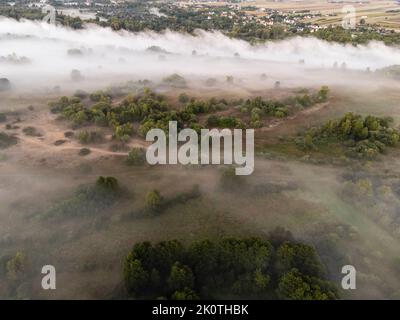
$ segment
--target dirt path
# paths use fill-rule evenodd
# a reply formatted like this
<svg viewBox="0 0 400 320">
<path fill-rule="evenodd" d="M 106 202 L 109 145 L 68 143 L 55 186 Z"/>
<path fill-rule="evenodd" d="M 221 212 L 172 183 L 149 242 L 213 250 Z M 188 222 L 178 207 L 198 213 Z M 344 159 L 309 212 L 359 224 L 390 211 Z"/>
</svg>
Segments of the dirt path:
<svg viewBox="0 0 400 320">
<path fill-rule="evenodd" d="M 259 130 L 263 132 L 267 131 L 271 131 L 277 127 L 283 124 L 287 124 L 296 119 L 315 113 L 328 106 L 329 103 L 325 102 L 327 103 L 324 103 L 318 104 L 310 108 L 305 109 L 301 111 L 290 117 L 285 118 L 285 119 L 273 121 L 268 127 L 264 127 Z"/>
<path fill-rule="evenodd" d="M 68 124 L 62 121 L 58 121 L 55 115 L 51 114 L 47 109 L 43 110 L 37 110 L 20 114 L 13 119 L 11 118 L 11 122 L 15 129 L 8 130 L 10 134 L 14 134 L 19 140 L 18 144 L 9 150 L 9 154 L 15 161 L 28 162 L 37 161 L 55 165 L 67 166 L 74 163 L 79 159 L 78 154 L 81 149 L 85 147 L 91 150 L 90 154 L 85 156 L 85 158 L 92 161 L 104 157 L 126 157 L 131 149 L 137 147 L 146 148 L 146 141 L 135 137 L 126 147 L 126 151 L 114 151 L 110 150 L 112 143 L 110 129 L 104 129 L 107 142 L 96 145 L 91 144 L 82 146 L 76 138 L 69 138 L 65 137 L 65 132 L 72 131 Z M 28 127 L 33 127 L 38 132 L 37 136 L 26 135 L 23 130 Z M 57 145 L 57 141 L 65 141 Z"/>
<path fill-rule="evenodd" d="M 79 145 L 78 146 L 70 145 L 74 143 L 68 140 L 63 144 L 57 146 L 53 144 L 48 144 L 43 140 L 39 137 L 33 137 L 21 135 L 17 137 L 23 142 L 41 147 L 51 151 L 80 150 L 85 146 Z M 108 150 L 90 146 L 87 147 L 93 152 L 105 155 L 123 156 L 127 156 L 129 152 L 116 152 Z"/>
</svg>

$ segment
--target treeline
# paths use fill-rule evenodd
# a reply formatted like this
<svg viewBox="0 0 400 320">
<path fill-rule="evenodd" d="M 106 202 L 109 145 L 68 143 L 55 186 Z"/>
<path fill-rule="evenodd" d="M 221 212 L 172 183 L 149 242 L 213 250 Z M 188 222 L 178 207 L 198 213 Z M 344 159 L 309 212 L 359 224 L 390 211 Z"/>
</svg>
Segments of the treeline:
<svg viewBox="0 0 400 320">
<path fill-rule="evenodd" d="M 19 20 L 22 18 L 33 20 L 38 20 L 43 19 L 44 15 L 45 16 L 39 8 L 31 8 L 22 6 L 18 6 L 18 4 L 14 5 L 16 6 L 8 6 L 0 5 L 0 16 L 4 16 Z"/>
<path fill-rule="evenodd" d="M 209 15 L 209 9 L 197 10 L 190 8 L 181 8 L 174 6 L 163 5 L 159 8 L 161 15 L 159 16 L 149 13 L 149 6 L 141 2 L 119 4 L 118 7 L 112 9 L 107 6 L 103 8 L 95 8 L 98 12 L 96 18 L 85 21 L 78 17 L 73 17 L 57 14 L 56 19 L 58 23 L 76 29 L 82 29 L 85 22 L 95 23 L 103 27 L 110 27 L 114 30 L 127 30 L 133 32 L 139 32 L 149 30 L 160 32 L 167 29 L 179 32 L 192 33 L 197 29 L 209 31 L 218 30 L 231 37 L 240 39 L 254 43 L 272 40 L 280 40 L 295 36 L 310 36 L 332 42 L 357 44 L 366 44 L 371 41 L 382 41 L 387 45 L 400 45 L 400 33 L 393 30 L 388 31 L 375 25 L 366 25 L 364 20 L 355 30 L 349 30 L 339 26 L 331 26 L 311 33 L 307 23 L 299 22 L 295 25 L 284 24 L 284 16 L 276 15 L 271 17 L 274 25 L 265 25 L 255 21 L 248 20 L 244 12 L 236 10 L 230 18 L 220 14 L 224 12 L 233 12 L 229 7 L 213 7 L 214 14 Z M 0 9 L 0 15 L 10 17 L 18 20 L 22 18 L 34 20 L 42 19 L 44 15 L 39 8 L 30 8 L 20 5 L 11 6 L 3 5 Z M 106 20 L 100 20 L 100 16 Z"/>
<path fill-rule="evenodd" d="M 324 29 L 320 29 L 310 35 L 317 37 L 317 38 L 331 42 L 336 42 L 345 44 L 350 43 L 354 45 L 365 44 L 371 41 L 381 41 L 388 45 L 396 45 L 400 44 L 400 33 L 392 31 L 379 30 L 373 29 L 366 27 L 361 27 L 354 31 L 354 30 L 345 29 L 340 26 L 335 26 Z"/>
<path fill-rule="evenodd" d="M 35 20 L 39 20 L 43 19 L 46 15 L 46 13 L 43 13 L 41 8 L 31 8 L 22 6 L 18 5 L 12 6 L 0 6 L 0 16 L 4 16 L 12 18 L 17 20 L 24 19 Z M 56 22 L 62 25 L 75 29 L 83 29 L 84 21 L 79 17 L 73 17 L 66 15 L 59 14 L 56 10 Z"/>
<path fill-rule="evenodd" d="M 308 130 L 300 137 L 295 140 L 298 146 L 306 150 L 316 150 L 320 147 L 332 143 L 338 143 L 346 149 L 346 155 L 353 157 L 370 159 L 385 151 L 387 147 L 392 147 L 396 146 L 399 140 L 400 134 L 399 130 L 390 127 L 393 120 L 389 117 L 384 118 L 371 116 L 371 115 L 365 117 L 349 112 L 343 118 L 336 120 L 331 120 L 319 127 L 315 127 Z"/>
<path fill-rule="evenodd" d="M 289 232 L 289 239 L 286 231 L 279 229 L 273 233 L 270 241 L 253 238 L 244 239 L 230 238 L 219 240 L 209 240 L 196 241 L 189 246 L 185 246 L 177 240 L 166 241 L 154 244 L 148 242 L 136 243 L 123 262 L 124 280 L 129 296 L 139 299 L 218 299 L 226 297 L 232 298 L 321 300 L 338 299 L 338 291 L 332 283 L 326 280 L 324 269 L 314 248 L 308 245 L 293 241 Z"/>
</svg>

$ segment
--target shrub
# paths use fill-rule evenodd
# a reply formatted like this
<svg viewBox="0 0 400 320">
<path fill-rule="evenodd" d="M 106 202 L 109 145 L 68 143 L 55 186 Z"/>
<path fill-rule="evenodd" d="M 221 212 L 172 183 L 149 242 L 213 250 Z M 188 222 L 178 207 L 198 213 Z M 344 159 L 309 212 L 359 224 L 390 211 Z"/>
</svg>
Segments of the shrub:
<svg viewBox="0 0 400 320">
<path fill-rule="evenodd" d="M 102 143 L 104 140 L 104 136 L 102 132 L 97 130 L 93 131 L 83 130 L 78 133 L 77 137 L 80 142 L 80 143 L 84 144 L 95 143 Z"/>
<path fill-rule="evenodd" d="M 81 156 L 85 156 L 90 154 L 91 152 L 92 151 L 88 148 L 82 148 L 80 149 L 78 154 Z"/>
<path fill-rule="evenodd" d="M 72 196 L 57 203 L 44 213 L 44 217 L 68 216 L 72 216 L 94 214 L 112 205 L 122 194 L 122 192 L 117 179 L 113 177 L 104 177 L 100 176 L 97 180 L 95 184 L 83 185 L 78 188 Z"/>
<path fill-rule="evenodd" d="M 151 190 L 146 196 L 146 206 L 149 210 L 153 212 L 157 212 L 160 211 L 161 208 L 163 203 L 163 198 L 158 190 Z"/>
<path fill-rule="evenodd" d="M 145 163 L 146 159 L 146 153 L 144 149 L 142 148 L 135 148 L 130 151 L 126 160 L 126 163 L 129 165 L 142 165 Z"/>
<path fill-rule="evenodd" d="M 37 130 L 35 127 L 30 126 L 28 127 L 23 128 L 23 133 L 24 131 L 25 135 L 29 136 L 33 136 L 40 137 L 41 135 Z"/>
<path fill-rule="evenodd" d="M 8 134 L 4 132 L 0 132 L 0 149 L 4 149 L 16 144 L 17 144 L 18 140 L 17 137 L 16 137 L 12 135 L 8 135 Z"/>
<path fill-rule="evenodd" d="M 188 102 L 190 98 L 189 97 L 186 93 L 181 93 L 178 98 L 179 102 L 182 103 L 186 103 Z"/>
</svg>

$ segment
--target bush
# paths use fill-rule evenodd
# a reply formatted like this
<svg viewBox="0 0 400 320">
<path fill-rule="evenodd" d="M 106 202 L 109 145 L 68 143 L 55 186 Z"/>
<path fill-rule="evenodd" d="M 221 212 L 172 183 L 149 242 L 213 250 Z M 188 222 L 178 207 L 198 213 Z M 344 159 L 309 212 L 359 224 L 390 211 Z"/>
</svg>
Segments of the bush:
<svg viewBox="0 0 400 320">
<path fill-rule="evenodd" d="M 158 212 L 161 210 L 163 203 L 163 198 L 158 190 L 153 190 L 146 194 L 146 207 L 152 212 Z"/>
<path fill-rule="evenodd" d="M 85 91 L 81 90 L 77 90 L 74 94 L 74 96 L 80 98 L 80 99 L 84 99 L 88 97 L 88 93 Z"/>
<path fill-rule="evenodd" d="M 0 123 L 8 121 L 7 120 L 7 118 L 5 114 L 1 112 L 0 113 Z"/>
<path fill-rule="evenodd" d="M 104 136 L 102 132 L 100 131 L 93 131 L 83 130 L 78 133 L 77 137 L 80 142 L 80 143 L 84 144 L 97 143 L 102 143 L 104 140 Z"/>
<path fill-rule="evenodd" d="M 169 76 L 164 78 L 163 81 L 166 84 L 177 87 L 186 87 L 186 79 L 181 76 L 177 74 L 173 74 Z"/>
<path fill-rule="evenodd" d="M 89 96 L 91 101 L 95 102 L 104 101 L 109 102 L 111 98 L 110 95 L 109 95 L 102 91 L 98 91 L 93 93 Z"/>
<path fill-rule="evenodd" d="M 129 165 L 143 165 L 146 161 L 146 153 L 144 149 L 142 148 L 135 148 L 130 151 L 126 160 L 126 163 Z"/>
<path fill-rule="evenodd" d="M 117 179 L 113 177 L 99 177 L 95 184 L 85 185 L 80 186 L 72 196 L 57 203 L 44 213 L 44 217 L 57 217 L 85 215 L 92 215 L 105 209 L 112 205 L 122 194 L 122 192 Z"/>
<path fill-rule="evenodd" d="M 82 148 L 80 149 L 78 154 L 81 156 L 85 156 L 90 154 L 91 152 L 92 151 L 88 148 Z"/>
<path fill-rule="evenodd" d="M 23 128 L 23 133 L 24 131 L 25 135 L 30 136 L 40 137 L 41 135 L 37 130 L 35 127 L 32 127 L 31 126 Z"/>
<path fill-rule="evenodd" d="M 245 126 L 241 120 L 237 118 L 233 117 L 223 117 L 225 116 L 218 117 L 214 115 L 211 115 L 207 120 L 207 126 L 211 127 L 230 128 L 245 128 Z"/>
<path fill-rule="evenodd" d="M 28 270 L 29 266 L 28 260 L 25 254 L 21 252 L 17 252 L 15 256 L 10 260 L 7 262 L 6 266 L 7 274 L 8 278 L 12 280 L 16 280 L 25 278 L 28 274 Z"/>
<path fill-rule="evenodd" d="M 179 102 L 182 103 L 187 103 L 189 101 L 190 97 L 185 93 L 181 93 L 178 98 Z"/>
<path fill-rule="evenodd" d="M 73 138 L 75 134 L 73 131 L 68 131 L 64 133 L 64 136 L 67 138 Z"/>
<path fill-rule="evenodd" d="M 0 132 L 0 149 L 4 149 L 16 144 L 17 144 L 18 140 L 17 137 L 16 137 L 12 135 L 8 135 L 8 134 L 4 132 Z"/>
<path fill-rule="evenodd" d="M 59 140 L 56 140 L 54 143 L 55 146 L 59 146 L 65 143 L 67 141 L 65 140 L 61 140 L 63 139 Z"/>
</svg>

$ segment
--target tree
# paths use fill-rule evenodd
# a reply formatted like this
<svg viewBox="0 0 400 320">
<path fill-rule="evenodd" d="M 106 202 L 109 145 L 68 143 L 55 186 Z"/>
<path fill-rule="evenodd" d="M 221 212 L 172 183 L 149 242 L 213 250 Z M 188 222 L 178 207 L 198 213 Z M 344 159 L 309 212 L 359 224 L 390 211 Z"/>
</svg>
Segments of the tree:
<svg viewBox="0 0 400 320">
<path fill-rule="evenodd" d="M 188 266 L 184 265 L 183 265 L 179 262 L 177 262 L 172 266 L 170 275 L 168 279 L 168 285 L 171 291 L 178 291 L 183 290 L 186 288 L 192 288 L 194 284 L 194 276 L 192 271 Z"/>
<path fill-rule="evenodd" d="M 320 90 L 319 89 L 317 96 L 318 94 L 318 98 L 320 102 L 323 102 L 327 100 L 329 92 L 330 91 L 328 86 L 322 86 Z"/>
<path fill-rule="evenodd" d="M 171 298 L 174 300 L 198 300 L 200 299 L 198 295 L 192 289 L 188 288 L 184 288 L 183 290 L 179 291 L 175 291 Z"/>
<path fill-rule="evenodd" d="M 142 165 L 145 163 L 146 159 L 146 154 L 143 148 L 133 148 L 129 153 L 127 159 L 126 158 L 126 163 L 129 165 L 136 165 L 134 166 Z"/>
<path fill-rule="evenodd" d="M 186 93 L 181 93 L 178 98 L 179 102 L 182 103 L 186 103 L 188 102 L 190 98 L 189 97 Z"/>
<path fill-rule="evenodd" d="M 265 290 L 268 286 L 270 282 L 270 277 L 262 272 L 260 269 L 257 269 L 254 273 L 254 291 L 257 292 L 261 292 Z"/>
<path fill-rule="evenodd" d="M 278 295 L 281 299 L 296 300 L 311 300 L 312 298 L 311 289 L 309 284 L 303 281 L 300 273 L 295 268 L 282 277 L 279 283 L 277 291 Z"/>
<path fill-rule="evenodd" d="M 324 272 L 315 250 L 314 248 L 308 245 L 300 243 L 294 243 L 284 242 L 278 249 L 276 253 L 277 265 L 277 269 L 280 274 L 285 273 L 294 268 L 298 269 L 302 273 L 306 275 L 322 276 Z"/>
<path fill-rule="evenodd" d="M 142 293 L 147 287 L 149 279 L 149 275 L 143 268 L 140 260 L 133 258 L 131 254 L 125 259 L 124 266 L 124 276 L 127 289 L 130 293 L 137 295 Z"/>
<path fill-rule="evenodd" d="M 269 238 L 272 244 L 276 247 L 280 246 L 282 243 L 287 242 L 293 242 L 294 240 L 292 233 L 288 230 L 287 230 L 284 228 L 279 226 L 269 232 Z"/>
<path fill-rule="evenodd" d="M 0 78 L 0 91 L 5 91 L 11 89 L 11 85 L 10 81 L 6 78 Z"/>
<path fill-rule="evenodd" d="M 335 288 L 331 284 L 314 277 L 305 276 L 296 269 L 292 269 L 284 275 L 280 279 L 277 290 L 278 297 L 282 299 L 295 300 L 329 300 L 337 298 L 337 294 Z"/>
<path fill-rule="evenodd" d="M 104 189 L 109 190 L 115 191 L 119 189 L 119 184 L 117 179 L 113 177 L 105 177 L 101 176 L 97 179 L 96 183 L 96 187 L 97 186 Z"/>
<path fill-rule="evenodd" d="M 151 190 L 146 196 L 146 207 L 152 211 L 156 212 L 160 210 L 162 206 L 163 200 L 163 198 L 158 190 Z"/>
<path fill-rule="evenodd" d="M 27 275 L 28 267 L 28 260 L 25 254 L 21 252 L 17 252 L 15 256 L 10 260 L 8 261 L 6 265 L 7 275 L 11 280 L 15 280 L 23 278 Z"/>
</svg>

